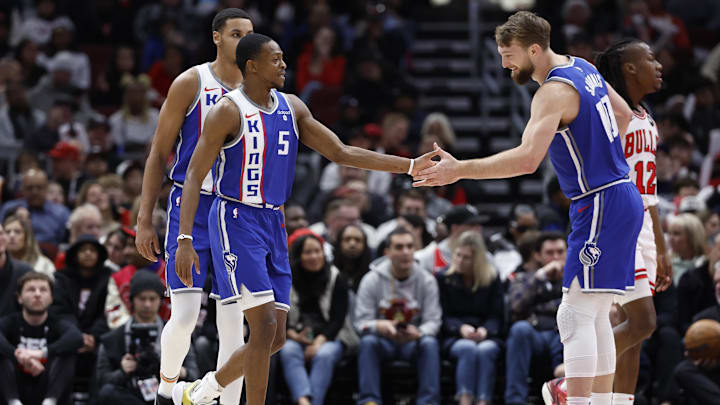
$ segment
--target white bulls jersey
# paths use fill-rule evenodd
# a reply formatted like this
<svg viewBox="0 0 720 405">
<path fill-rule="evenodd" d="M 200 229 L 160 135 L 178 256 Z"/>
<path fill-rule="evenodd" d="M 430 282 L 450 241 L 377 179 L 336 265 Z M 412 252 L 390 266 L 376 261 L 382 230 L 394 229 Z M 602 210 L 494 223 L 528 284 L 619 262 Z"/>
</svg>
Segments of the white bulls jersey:
<svg viewBox="0 0 720 405">
<path fill-rule="evenodd" d="M 623 149 L 630 171 L 629 175 L 631 179 L 636 185 L 642 197 L 645 209 L 646 207 L 658 204 L 657 194 L 656 165 L 655 167 L 657 145 L 658 141 L 658 132 L 656 124 L 647 112 L 641 107 L 640 113 L 635 111 L 628 127 L 627 132 L 622 138 L 622 143 Z"/>
</svg>

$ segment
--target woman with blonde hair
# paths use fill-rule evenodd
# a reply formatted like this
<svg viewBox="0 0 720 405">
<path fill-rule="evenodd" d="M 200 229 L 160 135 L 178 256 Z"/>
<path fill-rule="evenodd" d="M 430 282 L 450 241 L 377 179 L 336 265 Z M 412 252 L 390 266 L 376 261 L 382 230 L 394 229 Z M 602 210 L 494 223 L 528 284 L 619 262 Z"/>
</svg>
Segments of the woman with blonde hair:
<svg viewBox="0 0 720 405">
<path fill-rule="evenodd" d="M 466 231 L 460 235 L 453 248 L 452 262 L 446 272 L 438 274 L 438 283 L 443 314 L 442 330 L 445 337 L 443 348 L 456 362 L 456 397 L 461 405 L 486 405 L 491 402 L 495 376 L 495 363 L 500 353 L 500 334 L 503 329 L 504 309 L 503 287 L 497 271 L 488 260 L 486 247 L 481 233 L 474 231 Z"/>
<path fill-rule="evenodd" d="M 676 286 L 680 278 L 686 271 L 700 266 L 705 259 L 706 243 L 705 229 L 701 221 L 696 215 L 688 213 L 684 213 L 670 219 L 669 224 L 669 243 L 672 253 L 673 281 Z"/>
<path fill-rule="evenodd" d="M 45 274 L 54 279 L 55 267 L 50 259 L 43 255 L 33 233 L 31 222 L 16 215 L 11 215 L 4 220 L 3 226 L 8 236 L 8 240 L 7 249 L 13 259 L 28 263 L 34 270 Z"/>
</svg>

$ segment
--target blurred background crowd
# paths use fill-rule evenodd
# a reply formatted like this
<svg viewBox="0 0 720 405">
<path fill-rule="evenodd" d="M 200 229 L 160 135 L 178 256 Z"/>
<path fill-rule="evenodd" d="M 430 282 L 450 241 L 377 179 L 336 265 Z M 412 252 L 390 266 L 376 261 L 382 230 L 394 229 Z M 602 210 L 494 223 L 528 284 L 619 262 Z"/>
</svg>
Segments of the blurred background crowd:
<svg viewBox="0 0 720 405">
<path fill-rule="evenodd" d="M 171 311 L 164 289 L 164 261 L 148 262 L 134 248 L 135 226 L 145 158 L 157 124 L 158 111 L 174 78 L 186 69 L 215 58 L 210 29 L 214 13 L 229 6 L 250 12 L 256 31 L 273 37 L 283 48 L 289 74 L 284 91 L 301 96 L 316 117 L 348 144 L 406 157 L 421 155 L 436 142 L 459 157 L 480 157 L 518 143 L 516 111 L 524 124 L 528 90 L 516 89 L 498 62 L 486 53 L 495 46 L 491 31 L 518 7 L 528 7 L 552 23 L 552 49 L 593 60 L 595 54 L 622 37 L 634 36 L 648 43 L 663 66 L 664 88 L 644 101 L 660 129 L 656 171 L 663 226 L 673 259 L 674 285 L 653 297 L 659 315 L 655 331 L 644 347 L 636 403 L 705 404 L 703 394 L 720 399 L 720 371 L 716 363 L 698 365 L 685 358 L 682 337 L 694 319 L 720 319 L 720 159 L 720 2 L 713 0 L 153 0 L 0 0 L 0 347 L 0 403 L 51 405 L 57 403 L 152 403 L 158 370 L 159 332 Z M 287 345 L 274 358 L 268 404 L 285 403 L 408 403 L 415 398 L 424 403 L 526 403 L 536 401 L 542 381 L 563 374 L 562 351 L 555 322 L 566 250 L 569 201 L 563 195 L 548 163 L 535 175 L 504 181 L 458 183 L 434 189 L 412 189 L 410 177 L 339 167 L 306 148 L 299 153 L 293 196 L 285 208 L 294 281 Z M 203 307 L 181 377 L 192 381 L 214 367 L 217 341 L 212 300 Z M 160 240 L 164 237 L 170 181 L 166 181 L 153 218 Z"/>
</svg>

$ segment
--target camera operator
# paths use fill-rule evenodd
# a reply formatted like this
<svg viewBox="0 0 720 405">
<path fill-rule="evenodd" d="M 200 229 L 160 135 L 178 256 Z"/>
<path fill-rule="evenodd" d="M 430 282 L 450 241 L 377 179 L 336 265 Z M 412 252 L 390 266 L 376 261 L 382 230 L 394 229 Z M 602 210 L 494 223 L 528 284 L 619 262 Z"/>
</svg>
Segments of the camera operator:
<svg viewBox="0 0 720 405">
<path fill-rule="evenodd" d="M 159 384 L 158 378 L 160 361 L 160 338 L 162 334 L 163 323 L 158 314 L 164 290 L 163 283 L 155 273 L 147 271 L 138 271 L 133 277 L 130 284 L 130 295 L 132 318 L 125 324 L 103 336 L 98 356 L 97 371 L 100 389 L 99 400 L 103 405 L 122 404 L 152 404 Z M 184 361 L 180 374 L 180 379 L 192 381 L 200 377 L 194 351 L 191 349 Z"/>
</svg>

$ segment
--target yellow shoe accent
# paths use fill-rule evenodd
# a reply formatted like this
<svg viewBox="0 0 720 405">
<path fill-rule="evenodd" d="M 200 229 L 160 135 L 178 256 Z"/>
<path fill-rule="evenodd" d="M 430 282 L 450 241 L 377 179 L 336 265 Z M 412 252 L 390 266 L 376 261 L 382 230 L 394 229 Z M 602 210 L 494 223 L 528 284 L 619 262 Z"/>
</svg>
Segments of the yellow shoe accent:
<svg viewBox="0 0 720 405">
<path fill-rule="evenodd" d="M 196 405 L 190 398 L 190 393 L 200 384 L 201 380 L 197 380 L 191 384 L 184 390 L 182 400 L 182 405 Z"/>
</svg>

